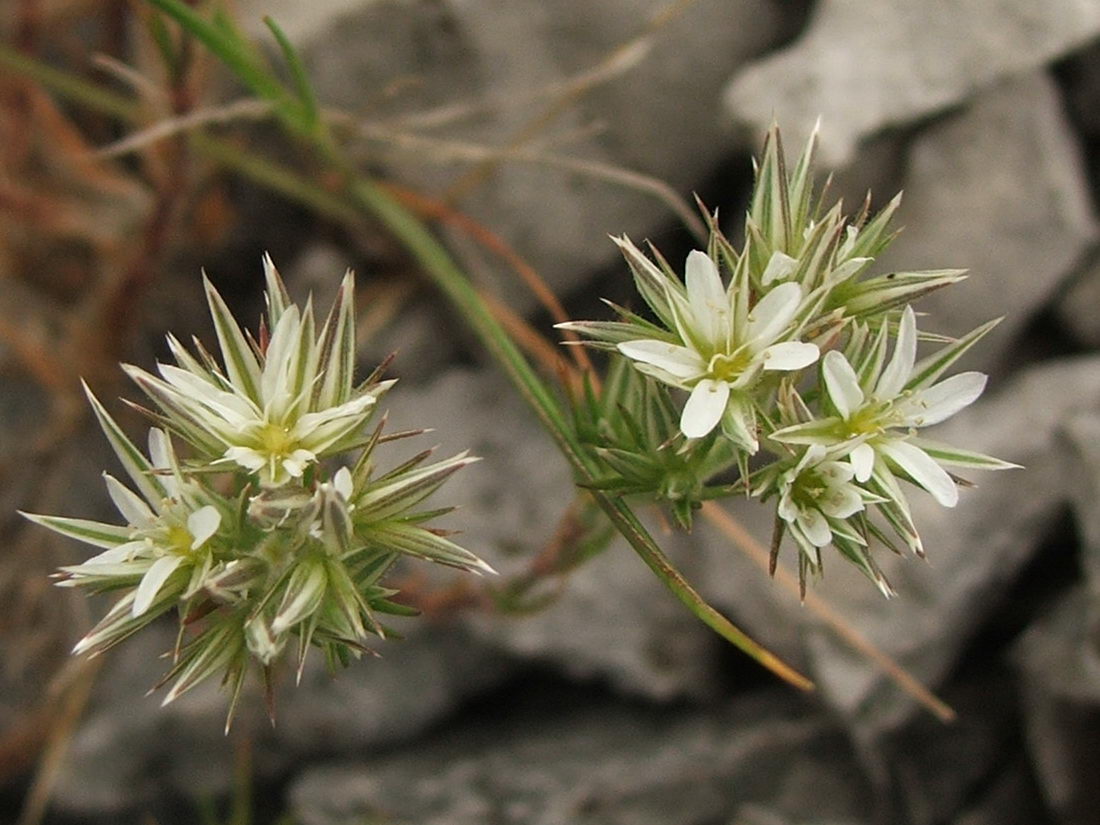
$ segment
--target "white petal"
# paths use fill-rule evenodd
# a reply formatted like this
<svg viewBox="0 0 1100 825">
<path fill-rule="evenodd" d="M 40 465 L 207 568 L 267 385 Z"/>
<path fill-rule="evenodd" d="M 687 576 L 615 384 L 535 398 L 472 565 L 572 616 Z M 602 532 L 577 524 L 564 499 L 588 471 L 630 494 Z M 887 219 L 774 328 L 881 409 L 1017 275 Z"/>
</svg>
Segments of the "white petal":
<svg viewBox="0 0 1100 825">
<path fill-rule="evenodd" d="M 160 429 L 154 428 L 149 431 L 149 445 L 151 464 L 155 470 L 171 470 L 174 464 L 173 455 L 170 439 L 167 433 Z M 178 498 L 180 494 L 179 486 L 173 473 L 158 473 L 157 478 L 170 498 Z"/>
<path fill-rule="evenodd" d="M 830 398 L 842 417 L 847 420 L 853 412 L 862 406 L 864 397 L 857 375 L 845 356 L 837 350 L 831 350 L 824 356 L 821 367 L 825 385 Z"/>
<path fill-rule="evenodd" d="M 985 388 L 987 376 L 978 372 L 965 372 L 946 379 L 921 392 L 917 393 L 900 406 L 900 410 L 905 417 L 905 424 L 909 426 L 920 427 L 936 424 L 950 417 L 976 400 Z"/>
<path fill-rule="evenodd" d="M 799 511 L 797 522 L 808 540 L 816 547 L 823 547 L 829 544 L 832 538 L 832 532 L 824 515 L 819 510 L 808 508 Z"/>
<path fill-rule="evenodd" d="M 665 300 L 672 318 L 675 329 L 681 340 L 690 345 L 695 343 L 700 336 L 695 328 L 693 312 L 686 296 L 686 292 L 678 283 L 674 285 L 666 279 L 664 290 Z"/>
<path fill-rule="evenodd" d="M 917 338 L 914 312 L 910 306 L 906 306 L 899 325 L 899 332 L 894 351 L 893 357 L 879 378 L 874 394 L 881 400 L 893 399 L 901 392 L 911 375 L 915 361 L 917 342 Z"/>
<path fill-rule="evenodd" d="M 879 451 L 888 457 L 913 479 L 917 484 L 929 492 L 944 507 L 954 507 L 958 500 L 958 491 L 953 479 L 930 456 L 918 447 L 903 441 L 889 441 L 880 445 Z"/>
<path fill-rule="evenodd" d="M 791 523 L 796 522 L 798 515 L 798 510 L 791 497 L 790 492 L 790 487 L 788 486 L 781 495 L 777 508 L 777 514 L 783 519 Z"/>
<path fill-rule="evenodd" d="M 187 528 L 193 539 L 191 546 L 192 550 L 198 549 L 217 532 L 221 521 L 221 515 L 213 505 L 206 505 L 189 515 L 187 522 Z"/>
<path fill-rule="evenodd" d="M 760 355 L 760 359 L 763 369 L 775 371 L 787 371 L 801 369 L 815 362 L 821 353 L 817 345 L 811 343 L 797 342 L 792 341 L 776 344 L 766 348 Z"/>
<path fill-rule="evenodd" d="M 300 319 L 298 308 L 292 304 L 282 314 L 273 332 L 267 348 L 261 379 L 261 396 L 266 412 L 277 418 L 281 418 L 292 401 L 290 381 L 296 366 L 295 356 L 299 349 Z"/>
<path fill-rule="evenodd" d="M 221 417 L 232 426 L 240 427 L 259 417 L 259 411 L 252 402 L 243 396 L 222 390 L 204 379 L 178 367 L 159 363 L 158 368 L 165 381 L 189 400 L 200 404 Z"/>
<path fill-rule="evenodd" d="M 864 509 L 864 504 L 857 488 L 850 484 L 841 484 L 833 487 L 829 487 L 820 501 L 821 510 L 828 516 L 840 519 L 845 519 Z"/>
<path fill-rule="evenodd" d="M 747 327 L 746 342 L 753 344 L 753 349 L 759 351 L 775 341 L 793 319 L 799 308 L 802 298 L 802 292 L 800 286 L 794 283 L 784 283 L 771 290 L 752 309 L 749 315 Z"/>
<path fill-rule="evenodd" d="M 147 540 L 142 539 L 125 543 L 109 549 L 81 563 L 82 568 L 90 565 L 123 563 L 131 560 L 138 551 L 149 548 L 150 544 Z"/>
<path fill-rule="evenodd" d="M 139 497 L 111 475 L 104 474 L 109 495 L 118 510 L 130 525 L 137 527 L 147 526 L 155 520 L 155 515 L 148 505 Z"/>
<path fill-rule="evenodd" d="M 760 280 L 765 287 L 776 280 L 785 280 L 795 269 L 798 263 L 797 259 L 791 257 L 780 251 L 776 251 L 771 255 Z"/>
<path fill-rule="evenodd" d="M 234 462 L 254 472 L 259 470 L 266 464 L 266 458 L 257 451 L 251 448 L 239 447 L 229 447 L 224 454 L 224 458 Z"/>
<path fill-rule="evenodd" d="M 294 451 L 291 455 L 283 459 L 282 464 L 283 469 L 292 477 L 297 478 L 302 476 L 306 467 L 317 459 L 315 454 L 309 451 L 300 449 Z"/>
<path fill-rule="evenodd" d="M 753 455 L 758 451 L 759 447 L 757 436 L 755 411 L 751 402 L 741 393 L 731 393 L 722 421 L 722 427 L 724 435 L 749 454 Z"/>
<path fill-rule="evenodd" d="M 679 379 L 690 379 L 705 373 L 706 365 L 698 353 L 685 347 L 651 339 L 644 339 L 617 344 L 619 351 L 631 359 L 656 366 Z"/>
<path fill-rule="evenodd" d="M 860 482 L 864 482 L 868 480 L 872 474 L 875 458 L 875 450 L 870 444 L 862 443 L 853 449 L 849 455 L 849 459 L 854 470 L 856 480 Z"/>
<path fill-rule="evenodd" d="M 137 588 L 132 607 L 132 614 L 135 618 L 143 614 L 150 606 L 168 578 L 179 566 L 183 560 L 181 556 L 173 554 L 173 555 L 164 556 L 156 560 L 142 578 Z"/>
<path fill-rule="evenodd" d="M 366 394 L 338 406 L 304 415 L 297 421 L 291 432 L 291 439 L 315 455 L 322 453 L 335 443 L 364 424 L 377 400 L 375 395 Z"/>
<path fill-rule="evenodd" d="M 290 435 L 292 439 L 304 442 L 318 440 L 316 430 L 345 419 L 361 416 L 377 403 L 377 397 L 370 393 L 365 393 L 339 405 L 323 409 L 303 415 L 296 421 Z"/>
<path fill-rule="evenodd" d="M 834 284 L 846 280 L 852 276 L 873 259 L 865 257 L 857 257 L 849 259 L 830 272 L 827 277 L 827 281 Z M 848 226 L 849 231 L 855 227 Z"/>
<path fill-rule="evenodd" d="M 730 393 L 729 384 L 704 378 L 694 387 L 682 413 L 680 424 L 681 431 L 689 438 L 703 437 L 712 431 L 722 418 Z"/>
<path fill-rule="evenodd" d="M 170 459 L 171 451 L 167 434 L 163 430 L 156 428 L 151 428 L 148 437 L 150 462 L 153 468 L 158 469 L 168 469 L 171 465 Z"/>
<path fill-rule="evenodd" d="M 689 253 L 686 263 L 686 285 L 688 300 L 693 318 L 695 330 L 705 342 L 716 348 L 723 346 L 730 332 L 730 304 L 715 262 L 703 252 L 696 250 Z"/>
<path fill-rule="evenodd" d="M 333 477 L 333 486 L 342 497 L 346 500 L 350 500 L 353 492 L 353 479 L 350 471 L 346 466 L 340 468 Z"/>
<path fill-rule="evenodd" d="M 815 465 L 823 459 L 826 453 L 825 446 L 818 444 L 814 444 L 809 446 L 798 463 L 794 472 L 799 473 L 808 466 Z"/>
<path fill-rule="evenodd" d="M 854 468 L 848 463 L 837 461 L 826 461 L 820 463 L 817 468 L 818 474 L 825 479 L 827 483 L 830 487 L 844 485 L 851 481 L 854 475 Z"/>
</svg>

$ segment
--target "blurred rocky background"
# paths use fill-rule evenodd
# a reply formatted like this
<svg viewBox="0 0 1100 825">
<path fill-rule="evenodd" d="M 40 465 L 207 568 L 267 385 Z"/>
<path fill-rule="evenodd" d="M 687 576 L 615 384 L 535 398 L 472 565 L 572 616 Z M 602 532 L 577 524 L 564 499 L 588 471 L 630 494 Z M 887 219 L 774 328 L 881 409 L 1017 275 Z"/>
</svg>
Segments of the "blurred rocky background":
<svg viewBox="0 0 1100 825">
<path fill-rule="evenodd" d="M 164 119 L 207 113 L 241 93 L 193 43 L 167 70 L 151 45 L 148 8 L 120 0 L 11 0 L 0 7 L 0 718 L 0 823 L 300 823 L 304 825 L 940 825 L 1087 825 L 1100 819 L 1100 285 L 1096 206 L 1100 180 L 1100 1 L 1014 0 L 602 0 L 238 0 L 231 8 L 243 29 L 270 45 L 260 17 L 270 13 L 301 49 L 322 101 L 340 112 L 361 165 L 420 201 L 461 262 L 522 321 L 551 336 L 550 317 L 498 252 L 503 244 L 523 256 L 578 318 L 600 314 L 599 296 L 627 300 L 630 282 L 608 234 L 653 239 L 674 262 L 696 244 L 683 205 L 696 192 L 736 234 L 752 175 L 750 157 L 774 117 L 796 147 L 821 116 L 821 166 L 853 210 L 870 187 L 879 205 L 903 189 L 902 234 L 881 264 L 887 268 L 969 267 L 971 279 L 922 302 L 933 330 L 955 336 L 996 315 L 1006 319 L 968 359 L 993 377 L 985 398 L 947 425 L 943 437 L 1027 466 L 980 479 L 951 513 L 913 495 L 929 558 L 883 560 L 900 596 L 890 602 L 838 561 L 805 605 L 758 566 L 771 515 L 735 504 L 733 526 L 702 518 L 691 536 L 663 536 L 677 563 L 715 604 L 819 684 L 810 696 L 780 684 L 693 619 L 622 543 L 536 587 L 537 609 L 505 615 L 475 587 L 410 573 L 406 589 L 426 615 L 336 680 L 317 667 L 280 691 L 277 727 L 268 726 L 257 691 L 229 737 L 222 736 L 223 698 L 212 688 L 162 709 L 154 693 L 171 630 L 154 628 L 94 666 L 68 660 L 67 650 L 105 606 L 50 587 L 48 573 L 83 552 L 21 522 L 15 509 L 111 518 L 98 472 L 113 461 L 83 409 L 81 375 L 106 399 L 126 393 L 116 362 L 152 363 L 167 331 L 208 336 L 197 272 L 203 265 L 245 319 L 259 317 L 261 251 L 270 250 L 295 294 L 326 304 L 346 265 L 359 271 L 362 369 L 395 350 L 399 387 L 387 398 L 394 428 L 431 425 L 443 451 L 469 448 L 486 459 L 449 486 L 465 543 L 517 578 L 563 553 L 578 515 L 566 463 L 485 354 L 380 226 L 352 225 L 234 172 L 179 134 L 106 158 L 95 151 Z M 310 177 L 317 165 L 247 111 L 217 111 L 206 127 L 248 159 L 265 158 Z M 28 76 L 27 61 L 63 70 L 138 103 L 129 113 L 97 111 L 85 95 L 51 96 Z M 111 403 L 136 434 L 142 422 Z"/>
</svg>

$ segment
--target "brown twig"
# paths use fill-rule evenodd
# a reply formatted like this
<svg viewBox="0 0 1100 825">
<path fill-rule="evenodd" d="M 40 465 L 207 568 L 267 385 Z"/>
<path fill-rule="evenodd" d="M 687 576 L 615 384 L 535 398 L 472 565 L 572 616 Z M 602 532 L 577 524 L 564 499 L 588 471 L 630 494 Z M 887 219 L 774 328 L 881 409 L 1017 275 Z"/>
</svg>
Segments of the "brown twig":
<svg viewBox="0 0 1100 825">
<path fill-rule="evenodd" d="M 634 65 L 645 56 L 655 33 L 689 8 L 697 0 L 673 0 L 650 17 L 641 33 L 615 48 L 589 72 L 577 78 L 562 90 L 545 110 L 524 124 L 515 136 L 505 144 L 509 150 L 518 149 L 533 139 L 570 108 L 582 97 L 610 76 L 617 76 L 619 71 L 608 71 L 622 64 Z M 453 203 L 484 181 L 500 163 L 495 160 L 487 160 L 459 178 L 445 193 L 445 200 Z"/>
<path fill-rule="evenodd" d="M 569 320 L 569 316 L 555 294 L 533 267 L 501 238 L 479 222 L 443 202 L 392 184 L 386 184 L 387 190 L 426 217 L 453 225 L 468 235 L 485 248 L 500 258 L 513 269 L 555 321 L 562 323 Z M 582 347 L 570 347 L 571 355 L 582 370 L 594 372 L 592 363 Z M 567 340 L 580 341 L 575 333 L 566 332 Z"/>
<path fill-rule="evenodd" d="M 804 602 L 805 606 L 827 625 L 844 641 L 881 669 L 892 681 L 944 723 L 953 722 L 957 717 L 955 711 L 933 693 L 899 663 L 876 645 L 841 615 L 828 601 L 812 592 L 807 592 Z M 702 514 L 752 560 L 762 571 L 767 572 L 769 563 L 769 550 L 749 533 L 740 522 L 713 501 L 703 502 Z M 775 579 L 782 587 L 797 596 L 799 592 L 798 577 L 780 564 L 775 570 Z"/>
<path fill-rule="evenodd" d="M 74 732 L 86 706 L 102 663 L 102 657 L 92 659 L 73 659 L 58 675 L 53 690 L 60 694 L 51 700 L 49 711 L 50 724 L 45 747 L 39 760 L 34 780 L 26 798 L 16 825 L 38 825 L 44 816 L 53 787 L 57 779 Z"/>
</svg>

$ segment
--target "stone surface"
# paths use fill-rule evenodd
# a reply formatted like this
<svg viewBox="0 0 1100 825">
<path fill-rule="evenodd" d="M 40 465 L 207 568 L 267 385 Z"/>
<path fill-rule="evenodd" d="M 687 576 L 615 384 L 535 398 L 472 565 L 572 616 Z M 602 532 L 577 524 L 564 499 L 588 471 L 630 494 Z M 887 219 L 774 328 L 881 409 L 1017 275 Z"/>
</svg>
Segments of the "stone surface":
<svg viewBox="0 0 1100 825">
<path fill-rule="evenodd" d="M 378 454 L 380 466 L 387 467 L 436 444 L 436 458 L 443 459 L 465 450 L 483 460 L 466 468 L 450 480 L 437 498 L 460 509 L 447 517 L 440 524 L 462 531 L 461 542 L 503 572 L 517 569 L 550 539 L 550 532 L 574 499 L 572 477 L 566 462 L 507 379 L 494 370 L 456 368 L 418 386 L 405 386 L 400 382 L 383 398 L 379 409 L 387 414 L 387 431 L 398 432 L 432 426 L 432 432 L 381 447 Z"/>
<path fill-rule="evenodd" d="M 1078 588 L 1065 597 L 1027 631 L 1015 648 L 1015 658 L 1022 672 L 1026 730 L 1032 761 L 1048 801 L 1063 822 L 1084 824 L 1094 817 L 1100 801 L 1100 791 L 1091 778 L 1100 755 L 1100 666 L 1096 596 Z"/>
<path fill-rule="evenodd" d="M 823 115 L 822 154 L 831 166 L 851 161 L 856 146 L 865 137 L 885 129 L 906 126 L 966 100 L 978 90 L 1002 78 L 1032 70 L 1087 43 L 1100 32 L 1100 5 L 1092 0 L 1054 0 L 1039 5 L 1028 0 L 932 0 L 920 3 L 892 0 L 870 4 L 854 0 L 822 0 L 804 34 L 789 47 L 745 67 L 731 81 L 724 100 L 729 118 L 762 133 L 774 118 L 799 141 L 809 133 L 817 116 Z"/>
<path fill-rule="evenodd" d="M 443 301 L 430 288 L 408 280 L 401 284 L 395 277 L 379 277 L 368 265 L 357 268 L 346 250 L 328 242 L 315 242 L 303 249 L 298 256 L 284 264 L 277 262 L 292 299 L 301 305 L 312 294 L 319 324 L 334 301 L 345 271 L 351 266 L 356 274 L 358 356 L 361 371 L 364 375 L 393 354 L 394 359 L 388 375 L 401 377 L 404 385 L 422 381 L 444 369 L 456 360 L 469 334 Z"/>
<path fill-rule="evenodd" d="M 551 606 L 530 615 L 513 617 L 490 614 L 473 618 L 477 636 L 527 660 L 549 664 L 574 680 L 609 682 L 620 693 L 662 700 L 714 695 L 721 640 L 706 627 L 660 582 L 626 543 L 621 540 L 568 576 Z"/>
<path fill-rule="evenodd" d="M 528 701 L 494 710 L 491 719 L 443 731 L 429 740 L 367 761 L 312 769 L 291 786 L 291 807 L 303 825 L 348 825 L 375 817 L 387 822 L 426 825 L 561 825 L 683 825 L 705 822 L 739 821 L 739 811 L 769 810 L 794 822 L 839 822 L 866 809 L 865 790 L 841 735 L 821 719 L 799 711 L 788 695 L 741 699 L 712 710 L 662 711 L 587 701 L 582 709 L 568 706 L 560 699 L 545 707 Z"/>
<path fill-rule="evenodd" d="M 1049 300 L 1095 238 L 1095 220 L 1078 147 L 1062 113 L 1056 88 L 1047 76 L 1034 73 L 991 88 L 960 113 L 943 119 L 918 133 L 908 153 L 904 198 L 897 222 L 904 230 L 879 263 L 886 269 L 969 268 L 968 280 L 931 294 L 915 306 L 929 314 L 928 327 L 937 332 L 958 336 L 994 317 L 1004 316 L 1004 320 L 960 365 L 987 370 L 1012 368 L 1008 346 L 1030 319 Z"/>
<path fill-rule="evenodd" d="M 1032 623 L 1013 647 L 1013 657 L 1022 678 L 1026 732 L 1033 765 L 1046 797 L 1061 822 L 1086 824 L 1095 815 L 1100 799 L 1090 775 L 1100 756 L 1100 643 L 1100 515 L 1096 506 L 1100 489 L 1100 418 L 1093 409 L 1066 423 L 1060 456 L 1066 469 L 1080 544 L 1079 559 L 1085 581 L 1072 587 L 1036 621 Z"/>
<path fill-rule="evenodd" d="M 351 755 L 413 737 L 454 710 L 462 701 L 495 685 L 509 672 L 504 658 L 473 639 L 459 627 L 421 622 L 401 627 L 406 638 L 377 644 L 381 657 L 365 659 L 334 675 L 328 674 L 315 650 L 299 687 L 294 686 L 291 672 L 283 673 L 278 685 L 276 728 L 267 723 L 258 684 L 248 684 L 232 732 L 256 737 L 255 776 L 262 781 L 286 772 L 305 759 L 335 755 Z M 159 706 L 163 691 L 142 698 L 163 672 L 164 662 L 158 655 L 171 647 L 174 636 L 171 627 L 163 625 L 135 637 L 121 648 L 99 678 L 94 703 L 72 740 L 53 798 L 57 808 L 71 814 L 101 815 L 154 808 L 167 792 L 195 801 L 228 792 L 233 777 L 233 750 L 223 732 L 227 698 L 212 684 L 202 685 L 165 708 Z"/>
<path fill-rule="evenodd" d="M 993 781 L 981 798 L 968 805 L 964 811 L 954 820 L 955 825 L 1030 825 L 1049 820 L 1049 815 L 1033 791 L 1033 783 L 1028 766 L 1020 759 L 1015 759 L 1009 767 Z"/>
<path fill-rule="evenodd" d="M 448 483 L 438 498 L 461 507 L 443 523 L 461 530 L 460 542 L 483 556 L 505 576 L 521 573 L 554 538 L 554 532 L 576 496 L 567 462 L 506 380 L 494 372 L 456 369 L 419 387 L 396 387 L 386 401 L 394 431 L 438 421 L 438 430 L 416 441 L 441 444 L 440 457 L 467 448 L 484 459 Z M 579 679 L 609 679 L 624 692 L 660 698 L 705 692 L 714 659 L 712 632 L 696 621 L 623 541 L 619 541 L 562 581 L 548 581 L 539 594 L 557 594 L 549 608 L 513 618 L 495 613 L 469 616 L 470 628 L 480 639 L 522 658 L 545 662 Z M 393 449 L 413 450 L 413 443 Z"/>
<path fill-rule="evenodd" d="M 242 5 L 241 13 L 260 37 L 260 14 L 274 12 L 303 51 L 322 100 L 364 115 L 375 133 L 387 129 L 443 142 L 403 149 L 395 140 L 374 141 L 366 151 L 373 165 L 381 163 L 389 176 L 434 195 L 445 192 L 476 164 L 451 160 L 456 141 L 494 150 L 523 136 L 521 149 L 625 167 L 654 176 L 686 194 L 706 181 L 730 149 L 716 117 L 721 89 L 730 73 L 779 39 L 798 12 L 763 0 L 711 0 L 695 3 L 653 28 L 651 35 L 606 62 L 619 46 L 646 32 L 647 20 L 662 7 L 651 0 L 627 0 L 563 7 L 538 0 L 440 3 L 425 1 L 328 2 L 322 9 L 254 0 Z M 560 293 L 578 287 L 593 269 L 618 259 L 607 234 L 644 234 L 671 220 L 668 207 L 651 194 L 538 162 L 509 161 L 474 184 L 459 183 L 457 206 L 512 243 Z M 490 274 L 494 288 L 515 306 L 530 308 L 535 302 L 505 267 Z M 564 91 L 573 81 L 582 82 L 584 94 Z M 547 122 L 531 125 L 552 110 Z"/>
<path fill-rule="evenodd" d="M 1100 348 L 1100 318 L 1095 311 L 1096 306 L 1100 305 L 1100 261 L 1089 255 L 1090 260 L 1077 272 L 1067 279 L 1053 306 L 1054 315 L 1063 331 L 1077 344 L 1092 349 Z"/>
</svg>

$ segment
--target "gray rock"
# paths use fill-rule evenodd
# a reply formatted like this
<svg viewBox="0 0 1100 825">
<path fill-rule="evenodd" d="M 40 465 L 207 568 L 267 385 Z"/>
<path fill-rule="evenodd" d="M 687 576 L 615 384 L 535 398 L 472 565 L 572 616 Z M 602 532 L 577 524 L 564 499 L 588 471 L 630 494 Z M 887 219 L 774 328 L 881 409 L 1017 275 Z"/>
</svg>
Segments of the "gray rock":
<svg viewBox="0 0 1100 825">
<path fill-rule="evenodd" d="M 1100 348 L 1100 321 L 1094 308 L 1100 304 L 1100 259 L 1093 257 L 1080 270 L 1067 279 L 1053 306 L 1054 313 L 1062 328 L 1077 344 L 1091 349 Z"/>
<path fill-rule="evenodd" d="M 730 118 L 762 132 L 774 118 L 794 137 L 805 138 L 818 115 L 823 115 L 822 152 L 830 166 L 849 162 L 860 139 L 885 129 L 907 125 L 966 100 L 978 90 L 1002 78 L 1035 69 L 1083 45 L 1100 33 L 1100 5 L 1092 0 L 1057 0 L 1039 5 L 1028 0 L 932 0 L 922 3 L 888 0 L 871 4 L 852 0 L 822 0 L 805 34 L 786 49 L 745 67 L 729 84 L 724 103 Z"/>
<path fill-rule="evenodd" d="M 787 17 L 776 4 L 755 0 L 698 3 L 655 29 L 642 45 L 622 53 L 585 94 L 564 93 L 563 88 L 607 58 L 617 47 L 642 33 L 655 6 L 647 0 L 618 0 L 604 3 L 478 2 L 328 2 L 321 8 L 253 0 L 241 12 L 257 29 L 260 13 L 273 10 L 303 50 L 322 100 L 365 115 L 376 137 L 386 128 L 443 143 L 373 140 L 364 152 L 391 177 L 430 193 L 443 193 L 477 163 L 453 160 L 466 143 L 494 151 L 524 135 L 531 123 L 553 108 L 552 122 L 536 127 L 522 149 L 622 166 L 655 176 L 683 193 L 699 186 L 722 161 L 730 146 L 715 117 L 724 80 L 744 61 L 763 52 L 782 35 Z M 625 232 L 642 235 L 669 219 L 669 207 L 649 194 L 530 159 L 506 162 L 464 192 L 458 206 L 511 242 L 560 293 L 578 286 L 593 269 L 617 260 L 617 252 L 606 236 Z M 493 287 L 512 305 L 529 308 L 535 302 L 507 268 L 498 267 L 490 276 Z"/>
<path fill-rule="evenodd" d="M 503 825 L 613 825 L 676 825 L 724 820 L 746 805 L 764 806 L 797 822 L 843 820 L 866 808 L 865 789 L 841 735 L 821 720 L 798 712 L 789 696 L 738 700 L 718 709 L 659 713 L 600 703 L 586 708 L 503 708 L 491 720 L 444 731 L 431 739 L 357 764 L 342 764 L 310 770 L 291 785 L 291 808 L 304 825 L 348 825 L 374 817 L 386 822 L 425 825 L 470 825 L 493 822 Z"/>
<path fill-rule="evenodd" d="M 498 683 L 509 672 L 505 660 L 458 627 L 420 621 L 403 629 L 407 638 L 377 643 L 380 658 L 367 658 L 334 675 L 328 673 L 315 650 L 299 687 L 285 671 L 277 684 L 277 725 L 273 730 L 266 719 L 260 687 L 252 681 L 243 694 L 231 738 L 243 733 L 256 741 L 254 772 L 258 779 L 270 779 L 317 755 L 350 755 L 412 737 L 453 711 L 458 704 Z M 163 691 L 142 698 L 166 668 L 160 654 L 171 647 L 175 632 L 165 624 L 140 634 L 123 646 L 101 672 L 93 705 L 74 736 L 53 797 L 57 809 L 73 814 L 115 815 L 152 806 L 167 793 L 197 800 L 227 793 L 233 778 L 233 739 L 223 735 L 227 697 L 212 683 L 202 685 L 168 706 L 159 706 Z"/>
<path fill-rule="evenodd" d="M 162 676 L 166 662 L 159 656 L 174 643 L 174 632 L 168 623 L 158 623 L 116 650 L 100 671 L 91 704 L 70 743 L 54 789 L 52 804 L 60 811 L 83 815 L 114 815 L 146 807 L 169 789 L 192 800 L 227 790 L 232 777 L 232 752 L 223 733 L 225 713 L 224 699 L 212 684 L 205 685 L 163 710 L 160 695 L 144 695 Z M 239 725 L 256 728 L 263 712 L 261 704 L 245 698 Z"/>
<path fill-rule="evenodd" d="M 927 313 L 929 330 L 959 336 L 989 319 L 1004 315 L 1005 319 L 970 355 L 964 364 L 989 371 L 1012 357 L 1006 348 L 1028 321 L 1053 295 L 1095 237 L 1095 221 L 1084 177 L 1080 152 L 1063 115 L 1056 88 L 1045 74 L 1033 74 L 1004 83 L 983 94 L 967 109 L 920 132 L 910 148 L 905 185 L 906 192 L 897 223 L 905 229 L 881 260 L 882 267 L 907 270 L 963 267 L 971 270 L 967 281 L 939 291 L 919 302 L 916 308 Z"/>
<path fill-rule="evenodd" d="M 459 319 L 449 316 L 450 307 L 414 283 L 401 284 L 393 277 L 384 282 L 371 271 L 356 270 L 358 354 L 361 372 L 365 374 L 391 355 L 396 356 L 389 374 L 401 376 L 405 384 L 425 380 L 455 360 L 461 343 L 470 337 Z M 350 266 L 355 269 L 347 251 L 327 242 L 318 242 L 305 247 L 294 260 L 284 263 L 277 262 L 292 299 L 300 305 L 312 294 L 318 322 L 322 322 L 335 297 L 345 272 Z"/>
<path fill-rule="evenodd" d="M 465 450 L 483 459 L 451 478 L 438 495 L 438 504 L 456 505 L 460 510 L 446 517 L 440 525 L 461 530 L 460 542 L 485 558 L 502 573 L 517 570 L 549 540 L 551 531 L 573 501 L 574 489 L 568 465 L 510 383 L 495 370 L 454 368 L 434 379 L 413 387 L 399 382 L 383 399 L 379 407 L 387 413 L 387 431 L 394 432 L 433 427 L 430 433 L 379 447 L 379 465 L 384 468 L 436 444 L 436 458 L 445 458 Z"/>
<path fill-rule="evenodd" d="M 947 822 L 987 789 L 1004 767 L 1006 752 L 1019 751 L 1017 695 L 1010 668 L 990 657 L 982 666 L 973 666 L 972 661 L 962 664 L 945 690 L 945 697 L 957 711 L 958 718 L 949 726 L 926 713 L 879 742 L 866 742 L 862 762 L 873 776 L 879 771 L 889 775 L 889 787 L 899 802 L 895 819 L 916 825 L 931 825 Z"/>
<path fill-rule="evenodd" d="M 1100 511 L 1096 506 L 1100 498 L 1100 417 L 1095 410 L 1088 410 L 1068 421 L 1064 428 L 1061 453 L 1071 481 L 1069 486 L 1075 518 L 1082 545 L 1080 560 L 1089 592 L 1095 597 L 1100 597 Z"/>
<path fill-rule="evenodd" d="M 1100 521 L 1097 514 L 1096 495 L 1100 486 L 1100 419 L 1093 410 L 1076 417 L 1066 425 L 1064 444 L 1059 454 L 1065 467 L 1081 545 L 1080 560 L 1086 581 L 1075 586 L 1029 627 L 1013 647 L 1013 659 L 1021 675 L 1026 736 L 1035 771 L 1048 801 L 1063 823 L 1088 823 L 1100 803 L 1090 771 L 1100 757 L 1097 735 L 1100 730 Z"/>
<path fill-rule="evenodd" d="M 520 616 L 485 615 L 471 619 L 478 637 L 526 659 L 549 664 L 576 681 L 609 681 L 618 692 L 660 700 L 715 695 L 718 664 L 717 647 L 724 643 L 690 613 L 674 595 L 660 582 L 626 543 L 620 540 L 564 579 L 559 594 L 549 606 L 533 614 Z"/>
<path fill-rule="evenodd" d="M 442 442 L 440 457 L 467 448 L 485 460 L 465 469 L 440 492 L 439 500 L 461 507 L 443 523 L 461 529 L 460 543 L 485 557 L 504 577 L 519 574 L 554 540 L 554 531 L 578 495 L 565 460 L 508 383 L 496 372 L 457 369 L 414 389 L 398 385 L 386 400 L 393 430 L 437 423 L 431 442 Z M 517 617 L 492 612 L 468 617 L 470 629 L 482 641 L 520 657 L 550 664 L 577 678 L 608 678 L 622 691 L 657 698 L 706 693 L 714 665 L 714 641 L 710 631 L 694 619 L 621 540 L 562 580 L 549 579 L 536 593 L 555 596 L 548 608 Z M 499 582 L 484 580 L 490 588 Z"/>
<path fill-rule="evenodd" d="M 955 825 L 1031 825 L 1047 820 L 1048 814 L 1034 790 L 1029 768 L 1022 759 L 1017 759 L 998 776 L 981 798 L 969 805 L 954 821 Z"/>
<path fill-rule="evenodd" d="M 449 714 L 464 701 L 495 686 L 512 671 L 504 656 L 483 644 L 456 623 L 417 619 L 394 624 L 406 638 L 377 644 L 381 657 L 356 664 L 351 671 L 330 675 L 322 668 L 313 668 L 298 690 L 288 685 L 283 692 L 275 741 L 280 750 L 294 754 L 356 754 L 363 750 L 410 739 Z"/>
<path fill-rule="evenodd" d="M 1022 676 L 1026 735 L 1032 762 L 1048 803 L 1058 816 L 1058 821 L 1073 825 L 1085 825 L 1093 820 L 1100 801 L 1100 793 L 1094 780 L 1095 766 L 1100 758 L 1100 659 L 1098 648 L 1099 630 L 1096 595 L 1078 587 L 1032 626 L 1020 640 L 1014 651 Z"/>
</svg>

